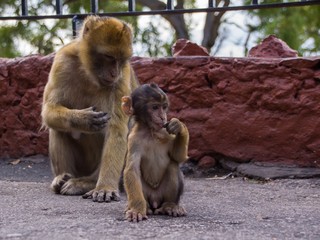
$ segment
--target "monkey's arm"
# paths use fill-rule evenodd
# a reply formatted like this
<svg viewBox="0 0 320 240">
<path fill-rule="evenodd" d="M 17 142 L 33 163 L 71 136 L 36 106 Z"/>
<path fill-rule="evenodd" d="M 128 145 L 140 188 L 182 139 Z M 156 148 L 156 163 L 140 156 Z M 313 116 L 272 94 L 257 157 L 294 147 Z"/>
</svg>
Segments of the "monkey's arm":
<svg viewBox="0 0 320 240">
<path fill-rule="evenodd" d="M 143 194 L 141 179 L 141 172 L 140 168 L 141 162 L 141 153 L 142 151 L 136 143 L 135 139 L 129 139 L 129 146 L 127 159 L 126 166 L 124 172 L 124 184 L 128 199 L 128 206 L 126 212 L 126 220 L 137 222 L 147 218 L 147 204 Z"/>
<path fill-rule="evenodd" d="M 69 109 L 61 105 L 55 104 L 45 103 L 42 109 L 43 124 L 48 127 L 60 131 L 64 131 L 71 132 L 69 131 L 92 132 L 96 132 L 102 130 L 106 125 L 109 119 L 107 113 L 95 111 L 94 107 L 90 107 L 85 109 Z"/>
<path fill-rule="evenodd" d="M 141 157 L 141 153 L 140 155 L 141 150 L 138 150 L 138 146 L 133 146 L 133 152 L 131 147 L 129 147 L 127 162 L 124 172 L 124 184 L 128 199 L 128 206 L 126 212 L 126 219 L 130 221 L 140 221 L 147 218 L 147 205 L 143 193 L 141 179 L 140 165 Z"/>
<path fill-rule="evenodd" d="M 43 125 L 56 130 L 70 132 L 70 131 L 89 132 L 96 132 L 102 130 L 106 125 L 109 118 L 106 113 L 100 111 L 96 111 L 94 107 L 90 107 L 81 109 L 83 105 L 81 101 L 82 100 L 81 91 L 75 90 L 74 81 L 77 77 L 72 78 L 72 76 L 69 69 L 74 69 L 75 67 L 72 63 L 73 61 L 63 53 L 58 52 L 56 56 L 49 76 L 49 80 L 44 91 L 43 102 L 41 115 L 43 120 Z M 64 47 L 63 52 L 73 51 L 73 45 L 69 45 L 68 47 Z"/>
<path fill-rule="evenodd" d="M 176 135 L 175 136 L 174 140 L 170 150 L 170 155 L 173 159 L 179 163 L 182 162 L 186 161 L 188 157 L 188 155 L 189 133 L 187 128 L 186 125 L 176 118 L 172 118 L 166 127 L 168 132 Z"/>
</svg>

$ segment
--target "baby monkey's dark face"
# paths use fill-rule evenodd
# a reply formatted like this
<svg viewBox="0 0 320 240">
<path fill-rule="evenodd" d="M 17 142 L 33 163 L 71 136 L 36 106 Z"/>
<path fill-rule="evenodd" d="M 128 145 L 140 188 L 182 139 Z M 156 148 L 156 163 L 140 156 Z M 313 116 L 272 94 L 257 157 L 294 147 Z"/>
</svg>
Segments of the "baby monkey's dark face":
<svg viewBox="0 0 320 240">
<path fill-rule="evenodd" d="M 133 111 L 133 115 L 135 115 L 137 122 L 142 123 L 147 126 L 153 130 L 158 131 L 167 123 L 167 113 L 169 106 L 169 102 L 166 94 L 155 84 L 151 83 L 152 84 L 145 84 L 141 86 L 132 93 Z"/>
<path fill-rule="evenodd" d="M 147 104 L 147 111 L 151 121 L 150 127 L 155 130 L 158 131 L 162 128 L 163 128 L 167 121 L 168 102 L 166 101 L 158 102 L 160 101 L 152 101 Z"/>
</svg>

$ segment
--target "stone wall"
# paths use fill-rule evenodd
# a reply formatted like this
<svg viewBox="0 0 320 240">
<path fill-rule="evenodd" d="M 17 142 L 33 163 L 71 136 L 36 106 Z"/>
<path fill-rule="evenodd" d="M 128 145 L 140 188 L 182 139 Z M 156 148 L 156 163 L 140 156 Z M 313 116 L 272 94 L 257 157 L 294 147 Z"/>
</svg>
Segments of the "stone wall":
<svg viewBox="0 0 320 240">
<path fill-rule="evenodd" d="M 0 145 L 0 157 L 18 157 L 39 154 L 47 154 L 48 142 L 48 132 L 41 130 L 41 120 L 40 116 L 43 91 L 46 83 L 53 59 L 53 55 L 45 56 L 33 55 L 22 58 L 12 59 L 0 59 Z"/>
<path fill-rule="evenodd" d="M 254 57 L 254 53 L 249 58 L 218 58 L 207 56 L 182 56 L 178 54 L 171 58 L 132 58 L 132 64 L 141 83 L 155 82 L 160 85 L 169 96 L 171 103 L 170 117 L 175 116 L 185 122 L 189 129 L 190 135 L 189 156 L 203 164 L 213 164 L 221 158 L 227 158 L 239 162 L 246 162 L 273 163 L 299 166 L 320 167 L 320 57 L 308 58 L 293 57 L 289 58 L 272 58 Z M 44 56 L 34 55 L 16 59 L 0 59 L 0 157 L 18 157 L 37 154 L 47 154 L 48 133 L 41 129 L 40 111 L 43 91 L 53 59 L 53 55 Z"/>
</svg>

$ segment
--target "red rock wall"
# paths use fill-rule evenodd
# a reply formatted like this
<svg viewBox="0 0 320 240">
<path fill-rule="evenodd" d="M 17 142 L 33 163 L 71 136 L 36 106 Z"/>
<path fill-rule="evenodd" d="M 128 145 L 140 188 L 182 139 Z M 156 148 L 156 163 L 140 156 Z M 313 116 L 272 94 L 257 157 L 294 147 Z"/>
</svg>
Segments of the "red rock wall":
<svg viewBox="0 0 320 240">
<path fill-rule="evenodd" d="M 148 58 L 133 58 L 132 63 L 141 83 L 153 82 L 157 83 L 168 93 L 171 103 L 171 116 L 179 117 L 187 124 L 190 134 L 190 148 L 189 155 L 198 160 L 207 156 L 219 157 L 223 156 L 242 162 L 250 161 L 320 167 L 320 97 L 320 57 L 314 58 L 217 58 L 205 57 L 184 57 L 152 59 Z M 40 131 L 41 122 L 40 117 L 42 94 L 52 62 L 52 56 L 30 56 L 25 58 L 15 59 L 0 59 L 0 157 L 17 157 L 36 154 L 47 154 L 48 135 L 46 131 Z"/>
<path fill-rule="evenodd" d="M 48 142 L 48 133 L 40 130 L 41 126 L 41 119 L 40 115 L 42 99 L 42 95 L 52 63 L 53 56 L 43 56 L 34 55 L 25 58 L 7 59 L 0 58 L 0 135 L 0 157 L 18 157 L 37 154 L 47 154 Z"/>
</svg>

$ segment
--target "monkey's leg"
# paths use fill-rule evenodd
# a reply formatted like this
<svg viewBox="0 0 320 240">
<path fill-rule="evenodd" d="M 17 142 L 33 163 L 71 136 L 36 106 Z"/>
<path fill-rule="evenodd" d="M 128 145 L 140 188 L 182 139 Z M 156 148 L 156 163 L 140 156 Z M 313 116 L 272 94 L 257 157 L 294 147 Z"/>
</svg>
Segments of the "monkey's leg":
<svg viewBox="0 0 320 240">
<path fill-rule="evenodd" d="M 52 169 L 55 176 L 54 180 L 52 182 L 51 187 L 54 192 L 67 195 L 79 195 L 84 193 L 94 188 L 95 184 L 94 177 L 88 177 L 74 178 L 80 175 L 76 165 L 82 163 L 83 154 L 80 147 L 71 136 L 67 133 L 60 132 L 50 129 L 49 142 L 49 154 L 50 156 Z"/>
<path fill-rule="evenodd" d="M 184 184 L 183 181 L 183 176 L 180 170 L 178 165 L 174 164 L 171 164 L 168 169 L 168 171 L 166 176 L 159 190 L 163 192 L 163 202 L 160 207 L 155 210 L 153 214 L 162 214 L 177 217 L 186 215 L 186 210 L 180 205 L 179 204 L 181 194 L 182 196 Z"/>
<path fill-rule="evenodd" d="M 72 178 L 65 182 L 61 188 L 60 193 L 66 195 L 82 195 L 86 193 L 95 187 L 96 183 L 96 180 L 92 177 L 90 176 L 88 177 Z"/>
</svg>

